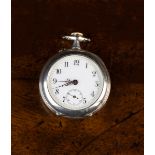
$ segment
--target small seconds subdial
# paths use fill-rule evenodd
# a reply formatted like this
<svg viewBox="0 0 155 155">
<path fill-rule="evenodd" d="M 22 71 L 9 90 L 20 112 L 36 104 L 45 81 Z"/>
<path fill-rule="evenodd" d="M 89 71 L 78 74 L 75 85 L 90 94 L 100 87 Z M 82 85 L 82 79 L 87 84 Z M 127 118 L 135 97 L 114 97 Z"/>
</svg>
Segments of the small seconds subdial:
<svg viewBox="0 0 155 155">
<path fill-rule="evenodd" d="M 69 104 L 77 105 L 82 103 L 80 102 L 83 102 L 83 97 L 82 93 L 78 90 L 77 89 L 74 89 L 70 90 L 68 93 L 67 91 L 66 99 Z"/>
</svg>

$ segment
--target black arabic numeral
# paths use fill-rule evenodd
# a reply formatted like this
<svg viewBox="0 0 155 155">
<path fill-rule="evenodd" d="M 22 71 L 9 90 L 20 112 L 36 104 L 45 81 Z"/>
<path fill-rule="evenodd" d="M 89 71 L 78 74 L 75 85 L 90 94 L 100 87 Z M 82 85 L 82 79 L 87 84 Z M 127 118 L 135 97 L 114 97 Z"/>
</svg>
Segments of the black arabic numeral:
<svg viewBox="0 0 155 155">
<path fill-rule="evenodd" d="M 98 82 L 100 81 L 96 81 L 95 84 L 96 87 L 98 87 L 100 83 Z"/>
<path fill-rule="evenodd" d="M 92 71 L 93 77 L 95 77 L 97 72 L 96 71 Z"/>
<path fill-rule="evenodd" d="M 88 65 L 87 62 L 85 67 L 88 68 Z"/>
<path fill-rule="evenodd" d="M 61 74 L 61 69 L 56 69 L 56 73 L 59 74 Z"/>
<path fill-rule="evenodd" d="M 63 96 L 63 102 L 65 102 L 66 97 Z"/>
<path fill-rule="evenodd" d="M 59 94 L 59 89 L 56 89 L 55 92 L 55 94 Z"/>
<path fill-rule="evenodd" d="M 74 65 L 79 65 L 79 62 L 81 61 L 77 60 L 74 60 Z"/>
<path fill-rule="evenodd" d="M 53 82 L 54 84 L 58 81 L 57 80 L 56 78 L 53 78 Z"/>
<path fill-rule="evenodd" d="M 65 63 L 65 67 L 68 67 L 68 64 L 70 63 L 66 62 Z"/>
<path fill-rule="evenodd" d="M 96 96 L 95 95 L 94 90 L 91 94 L 92 97 Z"/>
<path fill-rule="evenodd" d="M 86 103 L 87 102 L 85 97 L 84 99 L 83 97 L 83 103 Z"/>
</svg>

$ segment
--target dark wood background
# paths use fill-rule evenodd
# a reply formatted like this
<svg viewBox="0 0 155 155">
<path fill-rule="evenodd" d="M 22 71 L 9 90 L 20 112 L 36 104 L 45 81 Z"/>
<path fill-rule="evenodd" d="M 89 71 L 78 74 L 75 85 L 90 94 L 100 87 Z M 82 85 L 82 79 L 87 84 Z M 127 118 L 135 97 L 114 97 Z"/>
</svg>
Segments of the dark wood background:
<svg viewBox="0 0 155 155">
<path fill-rule="evenodd" d="M 12 154 L 15 155 L 143 155 L 143 88 L 143 31 L 143 10 L 144 4 L 143 0 L 52 0 L 12 0 Z M 78 31 L 84 33 L 86 37 L 91 38 L 91 43 L 83 44 L 82 47 L 95 53 L 101 57 L 105 63 L 111 75 L 112 87 L 110 97 L 106 106 L 92 117 L 76 120 L 69 119 L 56 116 L 47 112 L 42 105 L 39 94 L 38 85 L 38 80 L 40 72 L 43 66 L 48 59 L 57 53 L 59 49 L 71 47 L 71 43 L 60 38 L 64 35 L 67 35 L 74 31 Z"/>
</svg>

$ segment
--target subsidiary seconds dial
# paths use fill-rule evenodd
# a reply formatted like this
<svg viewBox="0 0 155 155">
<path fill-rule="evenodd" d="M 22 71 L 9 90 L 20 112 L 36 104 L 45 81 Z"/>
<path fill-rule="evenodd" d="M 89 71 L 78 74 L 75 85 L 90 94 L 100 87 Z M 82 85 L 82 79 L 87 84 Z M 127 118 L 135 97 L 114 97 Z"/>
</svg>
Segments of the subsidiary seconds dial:
<svg viewBox="0 0 155 155">
<path fill-rule="evenodd" d="M 101 70 L 95 62 L 91 59 L 85 56 L 81 55 L 78 55 L 74 54 L 76 55 L 71 55 L 63 57 L 56 62 L 55 63 L 50 69 L 47 80 L 48 89 L 51 96 L 59 105 L 64 107 L 68 109 L 76 110 L 83 109 L 87 107 L 92 105 L 99 97 L 102 91 L 104 78 Z"/>
</svg>

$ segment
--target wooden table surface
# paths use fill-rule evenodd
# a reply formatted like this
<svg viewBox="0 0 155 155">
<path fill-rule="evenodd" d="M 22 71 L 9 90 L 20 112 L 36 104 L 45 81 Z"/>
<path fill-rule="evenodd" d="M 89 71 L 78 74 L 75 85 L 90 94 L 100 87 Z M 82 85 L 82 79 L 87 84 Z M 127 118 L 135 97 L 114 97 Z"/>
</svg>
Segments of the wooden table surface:
<svg viewBox="0 0 155 155">
<path fill-rule="evenodd" d="M 144 4 L 143 0 L 59 0 L 12 0 L 12 154 L 15 155 L 143 155 L 143 129 L 144 125 L 143 116 L 143 85 L 144 81 L 143 74 L 143 36 L 143 21 L 144 23 L 143 10 Z M 91 51 L 100 56 L 105 63 L 110 73 L 112 84 L 111 94 L 106 106 L 103 108 L 92 117 L 75 120 L 66 118 L 58 117 L 53 114 L 49 114 L 42 105 L 39 94 L 38 85 L 38 80 L 40 72 L 43 66 L 48 59 L 57 53 L 58 50 L 64 48 L 70 48 L 71 43 L 60 38 L 64 35 L 68 35 L 73 31 L 78 31 L 84 33 L 86 37 L 91 38 L 91 42 L 86 44 L 82 44 L 82 48 Z"/>
</svg>

